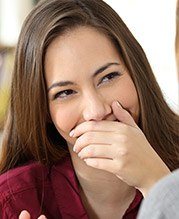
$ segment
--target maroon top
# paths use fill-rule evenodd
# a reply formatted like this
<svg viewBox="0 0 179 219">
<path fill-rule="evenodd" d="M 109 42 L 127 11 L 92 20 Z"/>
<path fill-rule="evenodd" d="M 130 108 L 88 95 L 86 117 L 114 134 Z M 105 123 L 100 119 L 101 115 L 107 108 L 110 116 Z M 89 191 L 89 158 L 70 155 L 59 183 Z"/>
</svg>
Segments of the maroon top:
<svg viewBox="0 0 179 219">
<path fill-rule="evenodd" d="M 66 157 L 55 165 L 50 168 L 42 165 L 36 162 L 31 162 L 24 166 L 16 168 L 5 173 L 0 176 L 0 219 L 17 219 L 21 211 L 25 209 L 28 210 L 31 215 L 31 219 L 37 219 L 39 215 L 43 214 L 46 215 L 47 219 L 88 219 L 87 213 L 83 205 L 82 201 L 80 197 L 77 178 L 74 171 L 70 157 Z M 136 196 L 123 217 L 125 219 L 135 219 L 142 199 L 141 194 L 137 189 Z"/>
</svg>

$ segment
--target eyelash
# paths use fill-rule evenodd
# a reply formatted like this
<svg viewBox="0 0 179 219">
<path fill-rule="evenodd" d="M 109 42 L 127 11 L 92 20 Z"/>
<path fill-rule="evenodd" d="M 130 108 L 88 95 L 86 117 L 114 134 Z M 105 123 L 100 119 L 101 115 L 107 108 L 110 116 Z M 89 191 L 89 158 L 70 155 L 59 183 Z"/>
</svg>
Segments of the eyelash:
<svg viewBox="0 0 179 219">
<path fill-rule="evenodd" d="M 110 79 L 109 80 L 103 83 L 108 83 L 108 82 L 113 80 L 115 78 L 121 75 L 121 73 L 119 72 L 112 72 L 108 74 L 103 77 L 102 78 L 97 85 L 99 86 L 100 83 L 102 83 L 102 81 L 106 78 Z"/>
<path fill-rule="evenodd" d="M 112 72 L 106 75 L 101 79 L 97 85 L 98 87 L 102 82 L 105 83 L 109 83 L 114 80 L 114 78 L 118 77 L 122 74 L 119 72 Z M 53 98 L 54 100 L 58 98 L 63 99 L 68 98 L 68 96 L 72 96 L 70 95 L 77 93 L 71 89 L 66 89 L 68 90 L 61 91 L 55 94 Z M 108 80 L 104 82 L 102 81 L 106 78 L 108 78 Z M 63 94 L 65 94 L 64 98 L 63 96 L 62 98 Z"/>
</svg>

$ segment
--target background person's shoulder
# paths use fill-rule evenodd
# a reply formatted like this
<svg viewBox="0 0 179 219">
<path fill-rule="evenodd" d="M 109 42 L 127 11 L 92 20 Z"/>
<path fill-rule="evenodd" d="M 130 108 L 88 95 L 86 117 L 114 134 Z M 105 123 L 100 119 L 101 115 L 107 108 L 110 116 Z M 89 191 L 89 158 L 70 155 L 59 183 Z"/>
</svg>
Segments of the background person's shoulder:
<svg viewBox="0 0 179 219">
<path fill-rule="evenodd" d="M 138 216 L 138 219 L 142 219 L 143 218 L 148 219 L 152 218 L 153 219 L 161 219 L 159 218 L 166 219 L 170 219 L 170 218 L 174 219 L 178 219 L 179 217 L 179 213 L 178 209 L 179 203 L 179 169 L 177 169 L 170 174 L 163 178 L 157 183 L 153 186 L 153 187 L 149 192 L 145 199 L 142 203 Z"/>
</svg>

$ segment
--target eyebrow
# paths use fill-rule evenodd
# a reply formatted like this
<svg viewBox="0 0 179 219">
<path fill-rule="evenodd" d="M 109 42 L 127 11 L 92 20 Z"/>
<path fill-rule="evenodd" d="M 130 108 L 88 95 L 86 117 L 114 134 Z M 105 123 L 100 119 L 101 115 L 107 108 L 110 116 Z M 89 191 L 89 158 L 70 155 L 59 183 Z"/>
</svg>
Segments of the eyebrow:
<svg viewBox="0 0 179 219">
<path fill-rule="evenodd" d="M 56 82 L 51 85 L 48 89 L 47 91 L 49 92 L 50 90 L 56 87 L 62 87 L 70 85 L 75 85 L 77 84 L 71 81 L 59 81 L 61 82 Z M 120 65 L 120 64 L 116 62 L 111 62 L 113 63 L 108 63 L 102 66 L 98 69 L 96 70 L 92 76 L 93 77 L 95 77 L 104 71 L 108 68 L 113 65 Z"/>
</svg>

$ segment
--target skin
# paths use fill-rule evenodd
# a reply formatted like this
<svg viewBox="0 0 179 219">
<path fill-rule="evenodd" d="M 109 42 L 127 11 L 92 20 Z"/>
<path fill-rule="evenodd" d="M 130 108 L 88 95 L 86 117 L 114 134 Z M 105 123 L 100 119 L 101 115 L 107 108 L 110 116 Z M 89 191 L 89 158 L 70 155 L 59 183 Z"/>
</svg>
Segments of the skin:
<svg viewBox="0 0 179 219">
<path fill-rule="evenodd" d="M 23 210 L 19 216 L 19 219 L 31 219 L 31 217 L 28 211 L 24 210 L 24 212 Z M 39 218 L 38 216 L 38 219 L 45 219 L 47 218 L 43 215 L 42 214 Z"/>
<path fill-rule="evenodd" d="M 153 149 L 140 129 L 137 125 L 140 112 L 137 92 L 128 71 L 121 58 L 117 50 L 109 39 L 104 35 L 93 28 L 85 27 L 80 27 L 76 29 L 56 38 L 48 47 L 45 59 L 45 75 L 48 89 L 49 107 L 52 120 L 60 134 L 66 139 L 73 164 L 79 182 L 79 186 L 81 193 L 81 197 L 89 215 L 92 218 L 120 218 L 124 213 L 135 196 L 135 188 L 138 188 L 145 196 L 153 184 L 170 171 Z M 109 65 L 98 74 L 94 75 L 97 70 L 109 63 L 114 63 Z M 66 86 L 59 86 L 61 81 L 71 81 Z"/>
</svg>

